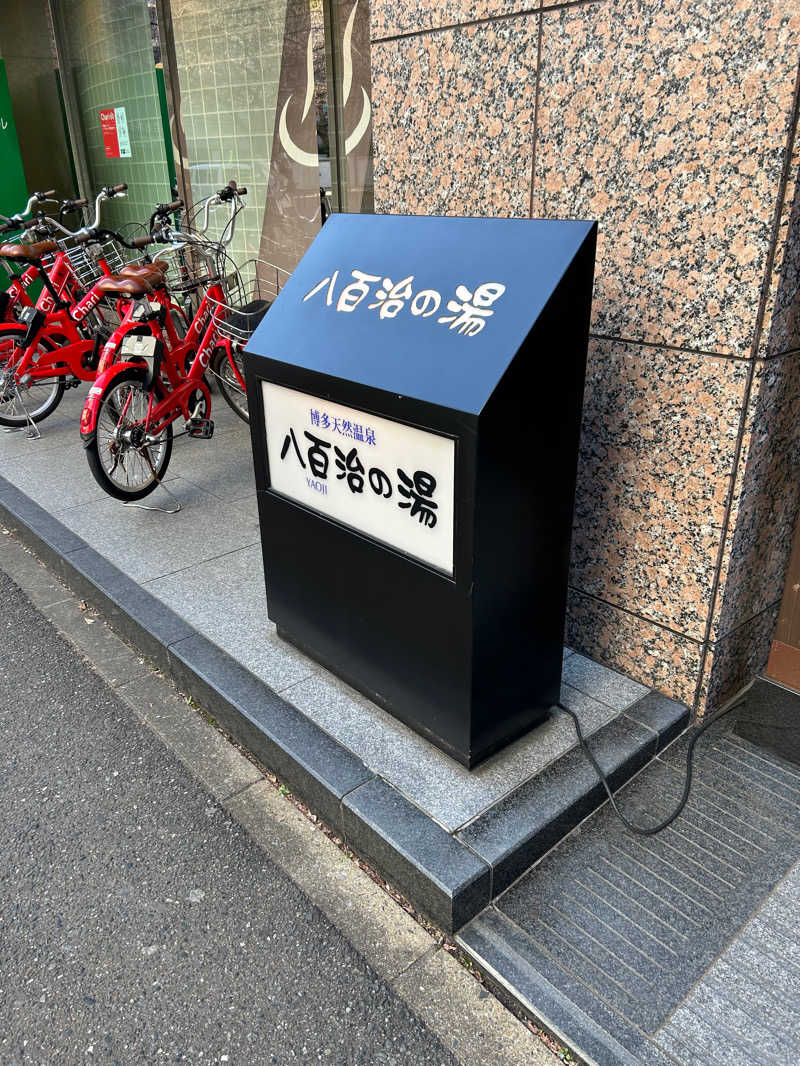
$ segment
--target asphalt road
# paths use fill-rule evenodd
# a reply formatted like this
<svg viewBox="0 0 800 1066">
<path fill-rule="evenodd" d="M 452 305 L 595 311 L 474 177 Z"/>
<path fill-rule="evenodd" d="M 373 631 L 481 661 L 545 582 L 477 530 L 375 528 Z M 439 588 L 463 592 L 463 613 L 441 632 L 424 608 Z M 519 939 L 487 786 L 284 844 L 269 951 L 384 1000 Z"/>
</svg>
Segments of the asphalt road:
<svg viewBox="0 0 800 1066">
<path fill-rule="evenodd" d="M 75 1066 L 80 1063 L 179 1063 L 244 1065 L 324 1062 L 336 1066 L 399 1064 L 454 1066 L 456 1060 L 392 990 L 379 979 L 347 941 L 138 720 L 0 570 L 0 1022 L 0 1066 Z"/>
</svg>

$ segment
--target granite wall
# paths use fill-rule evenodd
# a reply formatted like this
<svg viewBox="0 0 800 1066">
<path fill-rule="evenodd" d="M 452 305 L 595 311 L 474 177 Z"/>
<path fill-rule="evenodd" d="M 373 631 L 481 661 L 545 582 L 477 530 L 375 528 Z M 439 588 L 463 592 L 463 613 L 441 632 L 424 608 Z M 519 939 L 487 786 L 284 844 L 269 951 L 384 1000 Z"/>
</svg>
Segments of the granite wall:
<svg viewBox="0 0 800 1066">
<path fill-rule="evenodd" d="M 718 705 L 766 663 L 800 500 L 797 420 L 800 409 L 800 144 L 797 133 L 800 8 L 795 0 L 588 0 L 571 4 L 506 0 L 371 0 L 376 210 L 394 212 L 596 218 L 600 231 L 571 566 L 568 641 L 583 652 L 704 710 Z"/>
</svg>

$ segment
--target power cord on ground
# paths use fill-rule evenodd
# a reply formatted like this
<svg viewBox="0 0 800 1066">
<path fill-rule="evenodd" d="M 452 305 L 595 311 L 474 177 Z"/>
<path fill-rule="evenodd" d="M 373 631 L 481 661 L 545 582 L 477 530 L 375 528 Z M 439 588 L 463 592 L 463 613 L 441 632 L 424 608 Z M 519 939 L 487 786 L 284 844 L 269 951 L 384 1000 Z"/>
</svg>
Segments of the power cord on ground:
<svg viewBox="0 0 800 1066">
<path fill-rule="evenodd" d="M 682 796 L 676 808 L 666 819 L 652 827 L 640 826 L 633 822 L 619 809 L 606 777 L 585 739 L 577 714 L 559 702 L 556 706 L 570 717 L 574 724 L 580 746 L 590 762 L 605 790 L 613 810 L 628 830 L 639 836 L 648 837 L 656 835 L 673 823 L 683 811 L 689 799 L 693 774 L 693 757 L 695 745 L 699 739 L 708 729 L 731 711 L 741 706 L 747 699 L 742 698 L 727 707 L 696 728 L 689 741 L 686 753 L 686 777 Z"/>
</svg>

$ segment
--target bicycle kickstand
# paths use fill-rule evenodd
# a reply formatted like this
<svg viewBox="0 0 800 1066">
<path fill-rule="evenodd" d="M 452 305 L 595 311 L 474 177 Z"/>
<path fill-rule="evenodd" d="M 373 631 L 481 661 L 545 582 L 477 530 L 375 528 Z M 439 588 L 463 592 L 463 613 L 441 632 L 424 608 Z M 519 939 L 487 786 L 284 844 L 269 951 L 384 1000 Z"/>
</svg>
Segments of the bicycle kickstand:
<svg viewBox="0 0 800 1066">
<path fill-rule="evenodd" d="M 33 441 L 41 439 L 41 434 L 36 424 L 31 417 L 22 397 L 18 386 L 15 386 L 16 398 L 25 415 L 26 423 L 26 440 Z M 8 427 L 5 432 L 16 432 L 17 428 Z M 18 429 L 22 429 L 21 425 Z"/>
</svg>

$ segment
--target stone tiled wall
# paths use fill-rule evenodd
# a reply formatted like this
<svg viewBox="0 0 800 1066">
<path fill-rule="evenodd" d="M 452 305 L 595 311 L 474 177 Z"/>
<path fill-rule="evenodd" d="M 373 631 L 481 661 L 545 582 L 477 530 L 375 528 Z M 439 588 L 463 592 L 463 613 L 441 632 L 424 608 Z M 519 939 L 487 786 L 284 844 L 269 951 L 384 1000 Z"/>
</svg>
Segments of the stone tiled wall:
<svg viewBox="0 0 800 1066">
<path fill-rule="evenodd" d="M 799 504 L 800 458 L 797 445 L 800 404 L 800 206 L 797 129 L 800 8 L 795 0 L 591 0 L 567 4 L 450 0 L 373 0 L 371 9 L 376 208 L 395 212 L 597 218 L 600 230 L 572 553 L 568 639 L 576 648 L 704 710 L 719 704 L 766 662 Z"/>
</svg>

